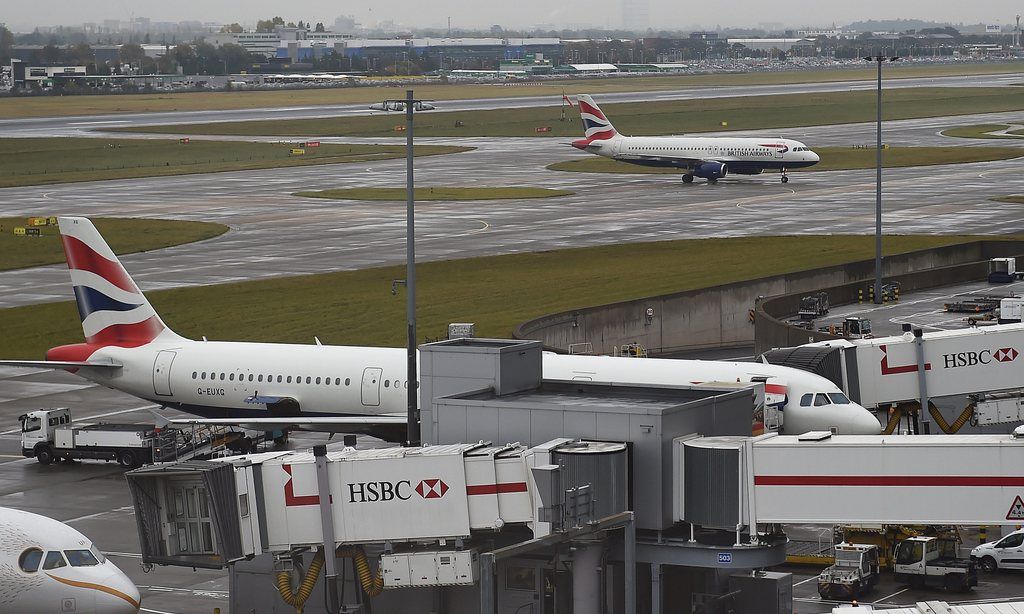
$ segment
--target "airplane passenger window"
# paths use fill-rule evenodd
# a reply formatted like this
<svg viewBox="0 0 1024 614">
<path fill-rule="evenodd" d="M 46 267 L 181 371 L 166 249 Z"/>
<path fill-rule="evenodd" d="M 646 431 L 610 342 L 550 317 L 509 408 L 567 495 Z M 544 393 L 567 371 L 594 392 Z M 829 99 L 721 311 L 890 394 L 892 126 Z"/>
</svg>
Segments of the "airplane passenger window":
<svg viewBox="0 0 1024 614">
<path fill-rule="evenodd" d="M 279 375 L 277 377 L 277 383 L 281 383 L 282 381 L 282 377 L 283 376 Z M 290 376 L 289 378 L 288 377 L 290 383 Z"/>
<path fill-rule="evenodd" d="M 348 386 L 350 385 L 350 378 L 346 378 L 345 381 L 345 385 Z"/>
<path fill-rule="evenodd" d="M 23 552 L 19 558 L 19 566 L 22 571 L 31 573 L 37 571 L 43 554 L 41 550 L 37 548 L 29 548 Z"/>
<path fill-rule="evenodd" d="M 311 382 L 311 378 L 312 377 L 308 376 L 305 378 L 305 382 L 306 384 L 310 384 Z"/>
<path fill-rule="evenodd" d="M 192 378 L 193 380 L 197 379 L 198 375 L 198 373 L 194 371 L 193 373 L 192 371 Z"/>
<path fill-rule="evenodd" d="M 804 407 L 808 407 L 812 405 L 813 393 L 807 393 L 802 396 L 800 402 L 800 406 Z"/>
<path fill-rule="evenodd" d="M 340 385 L 341 383 L 341 382 L 340 378 L 335 378 L 335 385 Z"/>
<path fill-rule="evenodd" d="M 235 375 L 236 374 L 232 373 L 229 376 L 229 380 L 232 381 L 234 381 Z"/>
<path fill-rule="evenodd" d="M 822 406 L 830 404 L 827 395 L 822 393 L 818 393 L 815 397 L 814 406 Z"/>
<path fill-rule="evenodd" d="M 263 382 L 263 376 L 264 375 L 260 374 L 257 377 L 257 381 L 261 383 Z"/>
<path fill-rule="evenodd" d="M 51 551 L 46 553 L 46 555 L 43 566 L 43 570 L 48 570 L 60 568 L 66 566 L 66 563 L 63 557 L 59 551 Z"/>
<path fill-rule="evenodd" d="M 287 376 L 286 381 L 286 383 L 291 383 L 292 381 L 292 376 Z"/>
<path fill-rule="evenodd" d="M 254 376 L 253 374 L 249 374 L 248 377 L 248 381 L 250 382 L 254 381 Z"/>
<path fill-rule="evenodd" d="M 221 381 L 225 380 L 225 373 L 221 373 L 220 375 L 220 379 Z"/>
<path fill-rule="evenodd" d="M 389 387 L 389 380 L 385 379 L 384 382 L 384 386 L 385 388 Z"/>
<path fill-rule="evenodd" d="M 90 550 L 85 549 L 83 550 L 66 550 L 64 553 L 70 565 L 73 567 L 94 566 L 99 564 L 96 558 Z"/>
<path fill-rule="evenodd" d="M 204 380 L 206 379 L 206 372 L 202 372 L 201 375 L 201 379 Z"/>
<path fill-rule="evenodd" d="M 321 382 L 321 377 L 316 377 L 315 379 L 315 383 L 319 385 Z"/>
</svg>

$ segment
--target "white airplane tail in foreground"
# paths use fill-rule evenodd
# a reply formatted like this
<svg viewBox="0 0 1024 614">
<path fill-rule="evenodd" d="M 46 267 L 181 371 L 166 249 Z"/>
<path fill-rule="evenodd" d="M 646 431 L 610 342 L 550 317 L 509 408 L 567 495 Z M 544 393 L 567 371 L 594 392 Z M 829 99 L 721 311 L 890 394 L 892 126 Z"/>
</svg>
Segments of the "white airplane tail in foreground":
<svg viewBox="0 0 1024 614">
<path fill-rule="evenodd" d="M 170 421 L 239 425 L 257 430 L 275 430 L 290 427 L 316 431 L 366 433 L 394 441 L 404 440 L 409 386 L 419 382 L 408 382 L 406 349 L 399 348 L 200 341 L 189 340 L 168 329 L 90 222 L 86 218 L 62 217 L 59 221 L 86 342 L 52 348 L 44 361 L 0 361 L 0 365 L 67 369 L 84 378 L 167 407 L 198 415 L 202 419 Z M 832 382 L 815 374 L 782 366 L 710 361 L 544 355 L 543 376 L 549 379 L 580 379 L 621 384 L 674 385 L 716 381 L 765 381 L 770 404 L 784 411 L 786 428 L 800 432 L 833 428 L 844 434 L 878 434 L 881 426 L 865 408 L 850 402 Z"/>
<path fill-rule="evenodd" d="M 623 136 L 614 127 L 609 119 L 589 95 L 582 94 L 577 96 L 579 110 L 584 128 L 584 138 L 573 142 L 574 147 L 597 155 L 632 164 L 645 166 L 678 168 L 683 172 L 682 181 L 689 184 L 696 177 L 705 179 L 712 184 L 731 173 L 738 175 L 756 175 L 770 169 L 781 172 L 783 184 L 788 182 L 788 169 L 812 166 L 820 160 L 819 156 L 801 142 L 788 139 L 720 137 L 658 136 L 641 137 Z"/>
</svg>

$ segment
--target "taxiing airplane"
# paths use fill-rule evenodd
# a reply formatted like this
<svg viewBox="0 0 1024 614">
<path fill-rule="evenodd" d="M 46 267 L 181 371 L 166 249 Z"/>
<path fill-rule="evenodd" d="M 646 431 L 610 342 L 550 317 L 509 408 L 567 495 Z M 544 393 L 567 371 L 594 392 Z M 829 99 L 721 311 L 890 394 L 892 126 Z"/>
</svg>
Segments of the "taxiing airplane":
<svg viewBox="0 0 1024 614">
<path fill-rule="evenodd" d="M 10 508 L 0 508 L 0 612 L 7 614 L 36 614 L 52 612 L 73 612 L 81 614 L 136 614 L 140 607 L 140 593 L 127 576 L 99 551 L 91 541 L 78 531 L 59 521 L 43 516 Z"/>
<path fill-rule="evenodd" d="M 0 365 L 65 369 L 89 380 L 168 407 L 204 417 L 208 423 L 232 423 L 259 431 L 292 427 L 306 430 L 371 434 L 392 441 L 404 440 L 408 391 L 406 349 L 397 348 L 202 341 L 184 339 L 165 325 L 88 218 L 60 217 L 59 224 L 86 342 L 49 349 L 45 361 L 0 361 Z M 835 428 L 842 434 L 878 434 L 881 426 L 865 408 L 850 402 L 832 382 L 818 375 L 788 367 L 749 363 L 544 355 L 543 377 L 550 379 L 586 379 L 602 382 L 678 385 L 714 381 L 735 382 L 768 381 L 769 403 L 785 411 L 785 430 L 795 432 Z M 801 406 L 799 400 L 808 393 L 820 396 L 812 407 Z"/>
<path fill-rule="evenodd" d="M 789 139 L 722 137 L 657 136 L 629 137 L 620 134 L 589 95 L 577 95 L 578 107 L 585 130 L 585 138 L 571 143 L 576 148 L 608 158 L 637 165 L 656 167 L 674 167 L 683 170 L 682 181 L 690 184 L 695 177 L 702 178 L 713 184 L 730 173 L 741 175 L 756 175 L 768 170 L 778 170 L 781 174 L 783 183 L 788 183 L 788 169 L 810 167 L 820 161 L 819 156 L 801 142 Z"/>
</svg>

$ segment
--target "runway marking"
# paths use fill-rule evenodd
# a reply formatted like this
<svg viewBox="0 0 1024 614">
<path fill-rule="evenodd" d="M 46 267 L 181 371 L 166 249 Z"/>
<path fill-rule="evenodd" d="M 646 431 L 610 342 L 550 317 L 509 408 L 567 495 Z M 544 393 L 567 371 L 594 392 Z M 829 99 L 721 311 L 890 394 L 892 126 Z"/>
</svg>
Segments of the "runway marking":
<svg viewBox="0 0 1024 614">
<path fill-rule="evenodd" d="M 817 576 L 811 576 L 811 577 L 796 583 L 792 586 L 799 586 L 806 583 L 817 579 L 819 577 Z"/>
<path fill-rule="evenodd" d="M 64 523 L 69 524 L 75 522 L 96 518 L 108 514 L 127 511 L 130 510 L 134 511 L 134 506 L 122 506 L 122 507 L 107 511 L 98 512 L 69 519 L 63 521 Z"/>
<path fill-rule="evenodd" d="M 73 419 L 72 422 L 85 422 L 95 420 L 95 419 L 139 411 L 145 409 L 156 408 L 160 405 L 152 404 L 145 405 L 133 408 L 113 411 L 95 415 L 82 417 Z M 1 432 L 0 435 L 7 435 L 21 432 L 20 428 Z"/>
<path fill-rule="evenodd" d="M 909 590 L 909 587 L 900 590 L 894 593 L 880 599 L 874 603 L 881 603 L 886 601 L 900 594 Z"/>
</svg>

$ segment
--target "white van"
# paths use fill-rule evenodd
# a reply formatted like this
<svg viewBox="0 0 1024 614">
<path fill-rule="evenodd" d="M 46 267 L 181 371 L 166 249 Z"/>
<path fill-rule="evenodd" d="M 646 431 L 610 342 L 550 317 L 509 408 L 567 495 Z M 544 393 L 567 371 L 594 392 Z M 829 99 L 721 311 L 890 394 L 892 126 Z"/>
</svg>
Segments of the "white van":
<svg viewBox="0 0 1024 614">
<path fill-rule="evenodd" d="M 982 570 L 990 572 L 999 569 L 1024 569 L 1024 529 L 1014 532 L 996 541 L 982 544 L 974 548 L 971 552 L 971 558 L 976 561 Z"/>
</svg>

